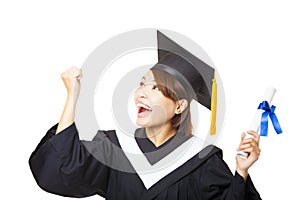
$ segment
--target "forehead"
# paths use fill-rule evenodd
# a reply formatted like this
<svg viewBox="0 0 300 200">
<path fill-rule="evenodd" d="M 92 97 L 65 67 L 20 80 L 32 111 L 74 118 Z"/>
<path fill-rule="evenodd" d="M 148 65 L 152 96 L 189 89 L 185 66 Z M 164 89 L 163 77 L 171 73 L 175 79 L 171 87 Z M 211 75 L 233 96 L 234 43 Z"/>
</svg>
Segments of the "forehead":
<svg viewBox="0 0 300 200">
<path fill-rule="evenodd" d="M 146 72 L 142 78 L 142 81 L 147 82 L 154 82 L 155 81 L 154 78 L 153 74 L 151 70 L 150 70 Z"/>
</svg>

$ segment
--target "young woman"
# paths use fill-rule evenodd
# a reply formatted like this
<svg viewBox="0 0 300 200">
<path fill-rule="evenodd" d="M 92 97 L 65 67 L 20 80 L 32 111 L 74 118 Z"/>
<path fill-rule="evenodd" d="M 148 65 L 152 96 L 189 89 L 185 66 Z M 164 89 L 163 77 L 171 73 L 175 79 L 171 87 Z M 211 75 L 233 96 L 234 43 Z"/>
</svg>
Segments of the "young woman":
<svg viewBox="0 0 300 200">
<path fill-rule="evenodd" d="M 77 197 L 85 197 L 97 194 L 109 199 L 136 200 L 134 199 L 193 200 L 221 199 L 234 200 L 248 200 L 261 199 L 259 194 L 256 190 L 248 173 L 248 169 L 257 161 L 260 153 L 259 144 L 259 135 L 252 131 L 248 132 L 253 138 L 244 139 L 246 133 L 242 133 L 241 140 L 238 149 L 250 154 L 246 159 L 236 157 L 236 171 L 234 176 L 222 158 L 222 151 L 217 147 L 209 145 L 182 162 L 159 178 L 154 177 L 155 181 L 149 183 L 136 169 L 133 162 L 127 158 L 121 143 L 115 131 L 99 131 L 95 138 L 91 142 L 79 140 L 78 134 L 74 120 L 75 108 L 80 90 L 80 80 L 82 73 L 80 69 L 72 67 L 61 75 L 67 90 L 67 100 L 59 123 L 50 129 L 32 154 L 29 163 L 34 176 L 39 186 L 46 191 L 64 196 Z M 141 126 L 135 133 L 135 142 L 152 166 L 178 149 L 182 143 L 188 142 L 192 137 L 192 128 L 190 110 L 191 95 L 184 85 L 176 78 L 165 70 L 165 62 L 161 67 L 156 65 L 143 76 L 139 86 L 135 93 L 134 98 L 137 109 L 137 125 Z M 93 152 L 96 148 L 102 159 L 98 159 Z M 124 166 L 130 170 L 123 170 L 121 168 L 111 166 Z"/>
</svg>

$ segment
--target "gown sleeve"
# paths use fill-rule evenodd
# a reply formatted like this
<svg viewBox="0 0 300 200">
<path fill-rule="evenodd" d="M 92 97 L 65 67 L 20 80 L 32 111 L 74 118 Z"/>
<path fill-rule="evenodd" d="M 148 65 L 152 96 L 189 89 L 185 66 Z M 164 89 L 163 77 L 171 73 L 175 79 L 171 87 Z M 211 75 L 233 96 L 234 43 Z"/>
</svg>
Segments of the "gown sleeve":
<svg viewBox="0 0 300 200">
<path fill-rule="evenodd" d="M 211 199 L 234 200 L 262 200 L 252 181 L 249 174 L 245 182 L 243 178 L 237 172 L 233 175 L 225 162 L 222 158 L 222 155 L 215 154 L 209 159 L 207 161 L 200 178 L 200 182 L 198 185 L 202 191 L 207 191 L 203 194 L 207 196 L 203 199 Z"/>
<path fill-rule="evenodd" d="M 109 174 L 110 172 L 110 168 L 103 164 L 92 156 L 87 150 L 81 140 L 79 140 L 78 132 L 74 123 L 55 136 L 57 125 L 53 126 L 46 134 L 31 155 L 29 161 L 30 168 L 37 183 L 42 189 L 48 192 L 64 196 L 73 197 L 85 197 L 97 194 L 105 197 Z M 108 150 L 111 143 L 107 142 L 107 137 L 100 141 L 97 141 L 98 148 L 101 147 L 103 154 Z"/>
</svg>

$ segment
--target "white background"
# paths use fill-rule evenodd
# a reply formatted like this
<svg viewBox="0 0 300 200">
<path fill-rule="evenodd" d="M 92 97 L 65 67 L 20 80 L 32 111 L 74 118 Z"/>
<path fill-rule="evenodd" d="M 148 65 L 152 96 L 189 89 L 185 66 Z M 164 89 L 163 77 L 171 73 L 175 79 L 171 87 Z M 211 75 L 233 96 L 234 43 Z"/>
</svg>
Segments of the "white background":
<svg viewBox="0 0 300 200">
<path fill-rule="evenodd" d="M 0 29 L 1 102 L 0 106 L 1 128 L 1 194 L 1 199 L 68 199 L 44 192 L 36 184 L 29 169 L 28 160 L 31 153 L 47 129 L 59 120 L 66 96 L 60 73 L 72 65 L 80 67 L 88 55 L 100 44 L 111 37 L 123 32 L 140 28 L 161 28 L 176 31 L 197 42 L 209 55 L 218 69 L 223 81 L 226 97 L 226 117 L 222 137 L 217 145 L 223 149 L 225 159 L 233 172 L 235 165 L 235 149 L 238 144 L 241 131 L 246 129 L 253 115 L 259 99 L 267 85 L 272 85 L 278 89 L 273 102 L 277 107 L 276 112 L 281 123 L 284 133 L 278 136 L 270 127 L 269 136 L 261 139 L 262 154 L 259 160 L 250 170 L 252 178 L 263 199 L 280 199 L 296 197 L 298 193 L 297 181 L 299 177 L 298 145 L 299 135 L 298 131 L 299 95 L 298 69 L 300 65 L 299 56 L 300 48 L 299 7 L 295 1 L 212 1 L 208 3 L 181 1 L 111 1 L 104 3 L 97 1 L 12 1 L 0 2 Z M 96 196 L 86 199 L 102 199 Z"/>
</svg>

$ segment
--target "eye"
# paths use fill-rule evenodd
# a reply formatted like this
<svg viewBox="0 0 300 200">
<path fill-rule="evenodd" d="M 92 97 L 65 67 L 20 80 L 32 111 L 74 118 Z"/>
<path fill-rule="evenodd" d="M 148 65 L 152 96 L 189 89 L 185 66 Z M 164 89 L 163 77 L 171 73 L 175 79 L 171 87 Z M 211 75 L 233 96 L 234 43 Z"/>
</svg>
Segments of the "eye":
<svg viewBox="0 0 300 200">
<path fill-rule="evenodd" d="M 140 82 L 139 86 L 142 87 L 144 87 L 146 85 L 142 82 Z"/>
<path fill-rule="evenodd" d="M 157 85 L 153 85 L 152 90 L 156 90 L 159 91 L 159 89 Z"/>
</svg>

